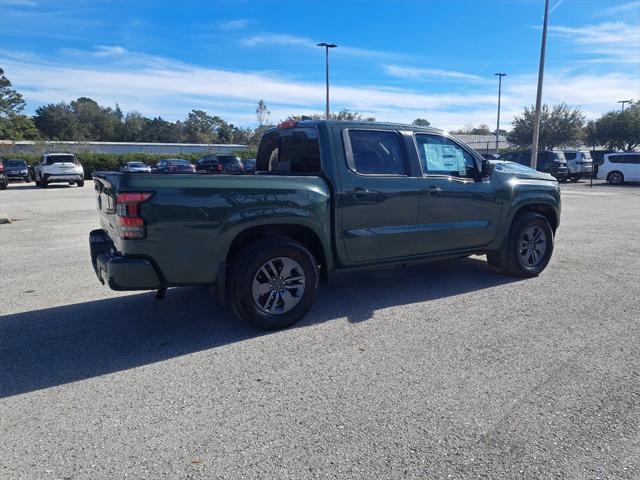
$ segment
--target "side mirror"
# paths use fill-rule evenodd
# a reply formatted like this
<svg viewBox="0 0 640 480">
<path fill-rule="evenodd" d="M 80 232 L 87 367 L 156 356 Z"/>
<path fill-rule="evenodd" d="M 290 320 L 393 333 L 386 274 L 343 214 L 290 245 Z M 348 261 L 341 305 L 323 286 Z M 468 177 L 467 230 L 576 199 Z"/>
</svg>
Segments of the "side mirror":
<svg viewBox="0 0 640 480">
<path fill-rule="evenodd" d="M 481 178 L 491 176 L 494 170 L 495 165 L 488 160 L 487 159 L 483 159 L 481 165 Z"/>
</svg>

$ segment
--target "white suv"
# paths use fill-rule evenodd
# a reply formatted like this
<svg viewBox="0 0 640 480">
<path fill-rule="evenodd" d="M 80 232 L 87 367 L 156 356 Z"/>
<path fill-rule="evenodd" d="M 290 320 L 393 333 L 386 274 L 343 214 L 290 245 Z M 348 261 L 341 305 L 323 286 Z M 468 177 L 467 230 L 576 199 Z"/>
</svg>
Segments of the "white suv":
<svg viewBox="0 0 640 480">
<path fill-rule="evenodd" d="M 50 153 L 43 155 L 40 161 L 34 168 L 36 185 L 45 188 L 51 183 L 58 182 L 70 183 L 69 185 L 77 184 L 80 187 L 84 186 L 84 171 L 82 166 L 74 155 L 70 153 Z"/>
<path fill-rule="evenodd" d="M 604 161 L 598 170 L 598 179 L 606 179 L 609 183 L 618 185 L 626 182 L 640 182 L 640 152 L 627 152 L 625 153 L 616 153 L 604 155 Z"/>
</svg>

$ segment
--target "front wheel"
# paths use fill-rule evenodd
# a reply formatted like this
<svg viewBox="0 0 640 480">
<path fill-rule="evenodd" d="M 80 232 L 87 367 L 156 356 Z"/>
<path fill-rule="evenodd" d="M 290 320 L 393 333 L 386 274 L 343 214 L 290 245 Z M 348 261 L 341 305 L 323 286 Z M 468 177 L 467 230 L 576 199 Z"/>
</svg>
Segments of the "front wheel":
<svg viewBox="0 0 640 480">
<path fill-rule="evenodd" d="M 508 240 L 505 270 L 512 275 L 520 277 L 533 277 L 539 275 L 547 266 L 552 256 L 554 244 L 554 233 L 546 217 L 538 213 L 528 212 L 516 219 L 511 229 Z"/>
<path fill-rule="evenodd" d="M 619 171 L 611 171 L 607 176 L 607 182 L 613 185 L 619 185 L 624 183 L 624 175 Z"/>
<path fill-rule="evenodd" d="M 76 182 L 76 185 L 79 187 L 83 187 L 84 185 L 84 180 L 80 180 Z"/>
<path fill-rule="evenodd" d="M 318 281 L 317 263 L 307 248 L 298 242 L 284 238 L 273 238 L 254 243 L 244 250 L 232 267 L 230 286 L 230 302 L 237 316 L 254 326 L 266 330 L 273 330 L 287 327 L 299 321 L 308 311 L 314 303 Z"/>
</svg>

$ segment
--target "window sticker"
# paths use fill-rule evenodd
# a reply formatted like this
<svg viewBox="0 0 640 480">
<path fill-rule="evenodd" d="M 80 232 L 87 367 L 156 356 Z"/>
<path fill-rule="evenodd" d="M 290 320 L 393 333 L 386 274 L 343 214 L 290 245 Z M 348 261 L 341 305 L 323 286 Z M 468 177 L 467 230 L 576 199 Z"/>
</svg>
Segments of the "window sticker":
<svg viewBox="0 0 640 480">
<path fill-rule="evenodd" d="M 426 162 L 427 170 L 434 172 L 438 171 L 451 172 L 457 172 L 462 176 L 466 175 L 466 164 L 463 153 L 460 149 L 453 145 L 425 144 L 423 145 Z"/>
</svg>

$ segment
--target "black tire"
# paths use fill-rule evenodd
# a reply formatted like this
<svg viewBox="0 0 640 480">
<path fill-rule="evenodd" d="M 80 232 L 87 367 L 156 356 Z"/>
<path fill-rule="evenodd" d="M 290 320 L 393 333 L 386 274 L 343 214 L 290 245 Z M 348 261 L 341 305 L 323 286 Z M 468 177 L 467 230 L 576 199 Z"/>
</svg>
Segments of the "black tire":
<svg viewBox="0 0 640 480">
<path fill-rule="evenodd" d="M 568 179 L 572 182 L 576 183 L 581 178 L 578 176 L 572 176 Z"/>
<path fill-rule="evenodd" d="M 35 181 L 35 185 L 39 187 L 41 186 L 41 181 L 36 178 Z"/>
<path fill-rule="evenodd" d="M 6 179 L 1 183 L 0 184 L 0 190 L 6 190 L 8 187 L 8 180 Z"/>
<path fill-rule="evenodd" d="M 613 185 L 620 185 L 624 183 L 624 176 L 622 172 L 618 171 L 613 171 L 608 173 L 607 178 L 607 182 Z"/>
<path fill-rule="evenodd" d="M 40 187 L 43 188 L 47 188 L 48 186 L 48 182 L 46 180 L 42 179 L 41 179 L 40 183 Z"/>
<path fill-rule="evenodd" d="M 78 187 L 83 187 L 84 185 L 84 180 L 80 180 L 80 181 L 75 182 Z"/>
<path fill-rule="evenodd" d="M 514 276 L 526 278 L 537 276 L 546 268 L 552 256 L 554 243 L 554 233 L 546 217 L 538 213 L 528 212 L 517 217 L 514 221 L 510 230 L 507 246 L 507 251 L 505 256 L 506 262 L 504 266 L 505 271 Z M 544 251 L 536 250 L 539 246 L 536 239 L 529 238 L 528 233 L 533 230 L 534 234 L 539 231 L 541 236 L 544 235 Z M 528 244 L 533 245 L 534 252 L 527 252 L 527 248 L 523 248 L 523 244 Z M 532 259 L 536 261 L 530 264 L 529 263 Z M 535 252 L 539 253 L 535 256 Z"/>
<path fill-rule="evenodd" d="M 229 286 L 229 296 L 231 305 L 236 315 L 248 323 L 260 329 L 271 330 L 285 328 L 297 322 L 308 312 L 315 300 L 318 282 L 317 262 L 309 251 L 301 244 L 288 238 L 275 238 L 259 241 L 249 245 L 237 258 L 232 264 Z M 303 293 L 297 296 L 300 291 L 290 286 L 288 290 L 289 294 L 297 303 L 290 310 L 279 313 L 269 313 L 258 305 L 258 300 L 254 300 L 253 284 L 259 279 L 260 272 L 269 261 L 273 260 L 277 263 L 282 257 L 293 261 L 303 270 L 296 275 L 304 276 Z M 270 308 L 275 308 L 279 300 L 284 306 L 283 296 L 278 300 L 278 290 L 272 290 L 263 294 L 275 296 Z M 265 304 L 269 306 L 269 298 Z M 295 298 L 291 293 L 296 294 Z"/>
</svg>

